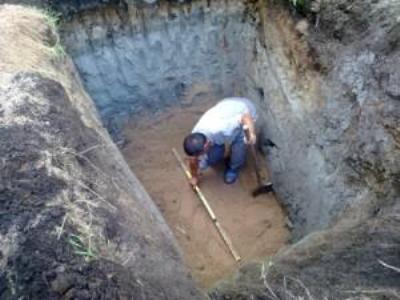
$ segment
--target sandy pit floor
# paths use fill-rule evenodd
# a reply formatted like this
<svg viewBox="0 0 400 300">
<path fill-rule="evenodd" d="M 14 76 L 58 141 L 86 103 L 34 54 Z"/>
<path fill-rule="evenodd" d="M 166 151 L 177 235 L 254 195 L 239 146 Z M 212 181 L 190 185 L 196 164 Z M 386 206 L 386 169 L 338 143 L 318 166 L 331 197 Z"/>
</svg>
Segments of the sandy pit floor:
<svg viewBox="0 0 400 300">
<path fill-rule="evenodd" d="M 128 163 L 141 181 L 163 214 L 184 252 L 184 258 L 194 277 L 203 288 L 207 288 L 217 281 L 233 272 L 238 266 L 215 228 L 206 211 L 190 186 L 171 150 L 174 146 L 183 157 L 182 140 L 205 110 L 212 105 L 203 103 L 193 106 L 173 109 L 160 115 L 144 116 L 131 121 L 125 128 L 124 132 L 128 142 L 122 151 Z M 256 178 L 249 159 L 246 168 L 241 172 L 239 181 L 232 185 L 226 185 L 223 181 L 223 165 L 216 169 L 210 169 L 205 172 L 200 183 L 200 187 L 208 200 L 222 226 L 228 233 L 243 262 L 256 260 L 272 255 L 285 244 L 288 237 L 288 232 L 284 224 L 285 216 L 274 195 L 262 195 L 255 198 L 251 197 L 250 192 L 256 185 Z"/>
</svg>

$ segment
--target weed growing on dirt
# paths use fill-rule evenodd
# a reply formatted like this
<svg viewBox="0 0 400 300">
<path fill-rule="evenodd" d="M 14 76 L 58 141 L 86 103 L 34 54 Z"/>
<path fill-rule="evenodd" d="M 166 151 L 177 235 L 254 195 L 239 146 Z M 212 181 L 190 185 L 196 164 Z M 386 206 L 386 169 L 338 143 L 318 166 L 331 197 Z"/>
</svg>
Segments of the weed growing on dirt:
<svg viewBox="0 0 400 300">
<path fill-rule="evenodd" d="M 62 21 L 62 14 L 56 11 L 49 9 L 39 9 L 39 10 L 44 16 L 48 25 L 49 25 L 53 33 L 55 33 L 56 39 L 55 43 L 50 48 L 56 58 L 62 59 L 66 57 L 66 52 L 62 44 L 61 43 L 58 32 L 59 32 L 59 28 Z"/>
<path fill-rule="evenodd" d="M 64 48 L 61 44 L 59 40 L 53 48 L 52 46 L 52 50 L 54 53 L 55 57 L 60 58 L 65 58 L 66 56 L 66 52 Z"/>
<path fill-rule="evenodd" d="M 98 258 L 94 251 L 91 244 L 91 238 L 90 234 L 86 239 L 89 241 L 85 242 L 85 238 L 82 237 L 78 235 L 72 234 L 70 234 L 68 240 L 68 241 L 73 248 L 75 254 L 83 256 L 87 261 Z"/>
<path fill-rule="evenodd" d="M 104 195 L 101 195 L 101 187 L 111 182 L 118 189 L 120 188 L 95 163 L 85 156 L 85 153 L 97 147 L 91 147 L 78 153 L 69 148 L 61 148 L 57 149 L 56 154 L 50 153 L 51 160 L 55 159 L 60 154 L 65 154 L 70 156 L 73 160 L 78 159 L 84 161 L 95 171 L 98 176 L 95 176 L 92 181 L 81 173 L 78 173 L 75 169 L 73 174 L 69 172 L 69 167 L 70 163 L 64 163 L 63 168 L 51 168 L 54 175 L 74 185 L 74 195 L 65 195 L 63 201 L 66 213 L 60 225 L 55 227 L 55 232 L 59 241 L 64 233 L 68 243 L 76 255 L 84 257 L 87 262 L 101 258 L 106 258 L 117 262 L 125 261 L 125 257 L 118 257 L 117 247 L 105 237 L 101 226 L 102 218 L 97 214 L 98 210 L 105 210 L 115 214 L 117 207 L 110 203 Z M 68 230 L 72 226 L 73 230 Z"/>
<path fill-rule="evenodd" d="M 12 295 L 16 295 L 16 284 L 15 275 L 8 271 L 6 271 L 6 277 L 10 290 L 10 291 Z"/>
<path fill-rule="evenodd" d="M 303 8 L 305 5 L 305 0 L 289 0 L 289 1 L 294 7 L 299 8 Z"/>
<path fill-rule="evenodd" d="M 53 29 L 57 30 L 60 24 L 62 19 L 61 18 L 62 14 L 53 10 L 49 9 L 41 9 L 40 11 L 45 17 L 47 22 Z"/>
<path fill-rule="evenodd" d="M 88 261 L 93 259 L 97 259 L 97 252 L 94 248 L 92 238 L 93 238 L 92 227 L 92 223 L 93 221 L 91 216 L 89 224 L 83 223 L 78 229 L 80 230 L 79 235 L 70 233 L 68 237 L 68 242 L 72 247 L 75 254 L 82 256 Z M 56 228 L 57 234 L 57 239 L 59 240 L 64 231 L 65 224 L 70 214 L 66 214 L 63 219 L 61 226 Z"/>
<path fill-rule="evenodd" d="M 274 291 L 268 280 L 268 275 L 274 272 L 274 265 L 271 260 L 267 262 L 262 264 L 261 269 L 261 274 L 260 278 L 262 279 L 268 297 L 274 300 L 292 299 L 295 300 L 315 300 L 315 299 L 305 284 L 299 279 L 294 277 L 288 276 L 283 276 L 283 287 L 278 291 Z"/>
<path fill-rule="evenodd" d="M 323 0 L 288 0 L 288 1 L 295 11 L 301 15 L 305 16 L 309 16 L 310 14 L 315 16 L 321 11 L 323 3 L 322 4 Z"/>
</svg>

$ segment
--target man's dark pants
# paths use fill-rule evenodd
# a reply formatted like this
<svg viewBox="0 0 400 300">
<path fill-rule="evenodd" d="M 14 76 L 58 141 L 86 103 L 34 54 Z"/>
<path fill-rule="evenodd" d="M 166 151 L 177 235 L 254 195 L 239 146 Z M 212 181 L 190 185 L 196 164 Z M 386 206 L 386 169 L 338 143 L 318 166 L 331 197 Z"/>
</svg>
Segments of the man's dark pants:
<svg viewBox="0 0 400 300">
<path fill-rule="evenodd" d="M 239 134 L 236 136 L 231 145 L 231 150 L 230 159 L 228 165 L 230 170 L 238 172 L 245 163 L 246 159 L 246 154 L 247 146 L 244 141 L 244 133 L 242 129 Z M 211 146 L 207 153 L 207 163 L 209 166 L 213 166 L 224 159 L 225 145 L 218 145 L 216 144 Z"/>
</svg>

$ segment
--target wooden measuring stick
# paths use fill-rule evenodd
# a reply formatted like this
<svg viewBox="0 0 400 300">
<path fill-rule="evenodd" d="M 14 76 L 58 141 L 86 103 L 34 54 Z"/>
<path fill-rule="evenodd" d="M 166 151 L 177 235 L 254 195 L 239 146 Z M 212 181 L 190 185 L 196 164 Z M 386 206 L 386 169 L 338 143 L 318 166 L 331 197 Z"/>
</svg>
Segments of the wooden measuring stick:
<svg viewBox="0 0 400 300">
<path fill-rule="evenodd" d="M 216 227 L 218 232 L 227 246 L 235 260 L 238 262 L 242 259 L 241 258 L 235 249 L 234 249 L 232 241 L 230 239 L 227 234 L 218 221 L 214 212 L 213 211 L 206 198 L 200 189 L 198 185 L 194 185 L 194 189 L 199 198 L 206 209 L 209 215 Z M 172 151 L 179 163 L 185 174 L 189 180 L 193 177 L 192 176 L 185 164 L 178 153 L 174 147 Z"/>
<path fill-rule="evenodd" d="M 234 247 L 232 242 L 226 232 L 222 227 L 218 221 L 217 219 L 214 223 L 226 245 L 227 245 L 232 255 L 236 261 L 237 262 L 239 262 L 241 259 L 240 255 L 237 252 Z"/>
<path fill-rule="evenodd" d="M 212 209 L 209 204 L 204 195 L 198 186 L 197 184 L 195 187 L 194 185 L 194 189 L 201 201 L 205 207 L 208 213 L 212 220 L 213 221 L 215 222 L 217 219 Z M 188 169 L 187 169 L 185 165 L 175 148 L 172 149 L 172 150 L 174 154 L 182 168 L 189 180 L 193 177 L 192 176 Z"/>
</svg>

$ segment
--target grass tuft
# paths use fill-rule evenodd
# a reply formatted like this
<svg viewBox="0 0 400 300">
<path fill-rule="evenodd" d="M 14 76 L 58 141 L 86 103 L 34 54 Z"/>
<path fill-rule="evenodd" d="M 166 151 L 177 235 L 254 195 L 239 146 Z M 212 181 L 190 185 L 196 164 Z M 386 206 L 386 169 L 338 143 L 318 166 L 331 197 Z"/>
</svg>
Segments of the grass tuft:
<svg viewBox="0 0 400 300">
<path fill-rule="evenodd" d="M 294 8 L 298 13 L 302 14 L 306 13 L 309 9 L 312 1 L 308 0 L 288 0 L 289 2 Z"/>
<path fill-rule="evenodd" d="M 55 57 L 60 59 L 65 58 L 67 54 L 66 53 L 65 49 L 59 40 L 58 40 L 56 44 L 51 49 L 53 52 Z"/>
<path fill-rule="evenodd" d="M 82 256 L 88 261 L 95 259 L 97 259 L 97 256 L 91 245 L 91 239 L 90 235 L 86 238 L 83 237 L 79 235 L 71 234 L 70 233 L 68 240 L 69 244 L 71 245 L 73 249 L 75 254 Z"/>
<path fill-rule="evenodd" d="M 60 25 L 62 20 L 62 14 L 58 12 L 48 8 L 46 9 L 39 9 L 39 10 L 45 17 L 47 22 L 50 26 L 56 30 Z"/>
<path fill-rule="evenodd" d="M 62 15 L 61 13 L 56 11 L 49 8 L 45 9 L 39 9 L 39 12 L 44 16 L 47 23 L 56 37 L 56 42 L 50 48 L 50 49 L 53 54 L 53 56 L 59 59 L 62 59 L 66 57 L 66 53 L 65 49 L 61 43 L 59 36 L 59 29 L 62 23 Z"/>
</svg>

